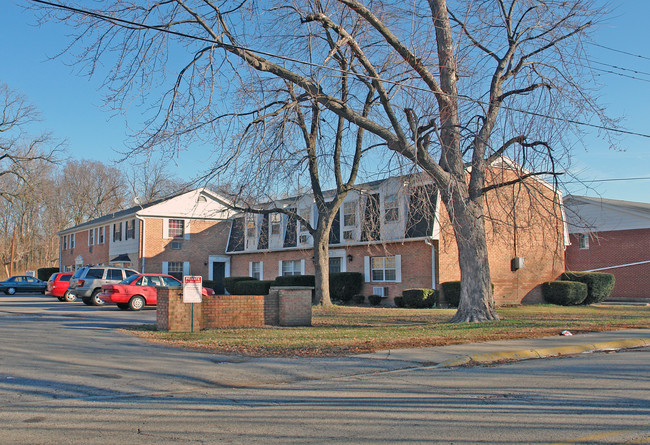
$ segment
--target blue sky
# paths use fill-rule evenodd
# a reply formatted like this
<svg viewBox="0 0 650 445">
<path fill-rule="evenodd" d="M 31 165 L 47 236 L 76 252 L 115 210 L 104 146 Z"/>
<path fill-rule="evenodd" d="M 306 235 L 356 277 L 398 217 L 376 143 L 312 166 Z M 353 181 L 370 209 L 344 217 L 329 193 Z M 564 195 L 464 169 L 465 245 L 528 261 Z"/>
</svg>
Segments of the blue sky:
<svg viewBox="0 0 650 445">
<path fill-rule="evenodd" d="M 41 113 L 43 129 L 51 131 L 55 137 L 67 140 L 68 155 L 75 159 L 87 158 L 109 162 L 120 158 L 118 151 L 124 150 L 129 131 L 123 113 L 102 108 L 101 78 L 88 79 L 75 68 L 64 63 L 65 59 L 52 59 L 67 43 L 65 26 L 52 24 L 37 28 L 33 15 L 17 6 L 25 3 L 3 1 L 0 7 L 0 80 L 25 96 Z M 637 71 L 621 71 L 604 65 L 594 64 L 597 68 L 609 71 L 615 71 L 644 80 L 640 80 L 601 72 L 601 103 L 606 106 L 610 115 L 623 117 L 622 128 L 650 135 L 650 27 L 647 22 L 650 15 L 650 0 L 622 0 L 611 4 L 612 13 L 599 25 L 595 35 L 595 43 L 646 57 L 634 57 L 592 46 L 591 60 Z M 598 130 L 588 130 L 584 140 L 574 148 L 572 171 L 583 181 L 599 181 L 588 183 L 589 187 L 579 184 L 568 184 L 572 193 L 616 199 L 650 202 L 650 180 L 601 181 L 611 179 L 650 177 L 650 139 L 636 136 L 622 136 L 618 138 L 619 151 L 611 150 L 606 141 L 597 137 Z M 198 148 L 181 154 L 175 161 L 174 174 L 186 178 L 196 175 L 205 164 L 200 157 L 205 153 Z"/>
</svg>

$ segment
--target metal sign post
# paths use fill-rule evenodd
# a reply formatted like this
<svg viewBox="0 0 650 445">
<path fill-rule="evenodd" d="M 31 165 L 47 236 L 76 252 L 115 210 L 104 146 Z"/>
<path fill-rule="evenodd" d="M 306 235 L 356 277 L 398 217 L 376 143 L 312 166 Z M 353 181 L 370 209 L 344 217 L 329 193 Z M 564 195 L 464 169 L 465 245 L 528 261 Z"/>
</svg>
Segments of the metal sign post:
<svg viewBox="0 0 650 445">
<path fill-rule="evenodd" d="M 191 332 L 193 332 L 194 307 L 194 303 L 202 303 L 202 276 L 184 276 L 183 279 L 183 303 L 191 303 Z"/>
</svg>

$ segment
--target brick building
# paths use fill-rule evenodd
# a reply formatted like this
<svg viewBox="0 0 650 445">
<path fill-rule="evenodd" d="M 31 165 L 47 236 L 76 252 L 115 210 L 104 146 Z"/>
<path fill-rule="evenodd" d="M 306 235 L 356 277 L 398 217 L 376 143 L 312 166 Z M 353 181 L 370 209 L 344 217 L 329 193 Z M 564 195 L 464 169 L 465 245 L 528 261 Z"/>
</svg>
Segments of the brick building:
<svg viewBox="0 0 650 445">
<path fill-rule="evenodd" d="M 577 271 L 599 271 L 615 274 L 616 282 L 611 298 L 629 300 L 643 299 L 647 300 L 650 296 L 650 204 L 644 203 L 570 195 L 566 198 L 565 203 L 571 244 L 566 251 L 566 270 Z"/>
<path fill-rule="evenodd" d="M 226 199 L 206 189 L 201 188 L 104 216 L 60 232 L 60 268 L 64 271 L 71 271 L 85 265 L 117 265 L 131 267 L 139 271 L 151 273 L 168 273 L 179 277 L 191 274 L 218 281 L 230 274 L 225 250 L 231 214 L 226 205 Z"/>
<path fill-rule="evenodd" d="M 446 211 L 441 204 L 439 194 L 430 180 L 408 175 L 360 185 L 348 195 L 334 221 L 330 238 L 330 272 L 362 272 L 365 278 L 364 295 L 379 294 L 391 301 L 406 288 L 435 288 L 442 282 L 460 279 L 456 244 Z M 490 264 L 496 304 L 515 304 L 541 301 L 540 283 L 554 279 L 564 271 L 564 249 L 567 236 L 564 224 L 560 195 L 547 183 L 533 177 L 522 183 L 501 188 L 486 195 L 485 208 Z M 266 215 L 254 214 L 236 215 L 233 219 L 226 252 L 230 257 L 230 270 L 232 276 L 249 276 L 270 280 L 279 275 L 314 274 L 311 234 L 295 219 L 281 213 Z M 312 196 L 305 195 L 272 204 L 294 209 L 301 217 L 315 223 L 317 216 Z M 516 177 L 511 164 L 503 163 L 492 168 L 488 173 L 491 183 L 504 183 Z"/>
</svg>

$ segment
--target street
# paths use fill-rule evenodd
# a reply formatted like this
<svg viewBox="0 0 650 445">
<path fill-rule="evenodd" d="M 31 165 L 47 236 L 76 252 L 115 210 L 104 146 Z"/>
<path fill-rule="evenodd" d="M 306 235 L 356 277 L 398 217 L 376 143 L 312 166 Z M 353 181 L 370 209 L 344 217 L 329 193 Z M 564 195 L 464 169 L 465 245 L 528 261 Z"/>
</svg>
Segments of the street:
<svg viewBox="0 0 650 445">
<path fill-rule="evenodd" d="M 0 443 L 48 444 L 53 443 L 325 443 L 329 442 L 374 443 L 646 443 L 650 440 L 650 350 L 646 348 L 612 353 L 587 354 L 559 359 L 532 360 L 486 367 L 436 368 L 398 361 L 355 357 L 333 358 L 249 358 L 179 350 L 149 343 L 114 329 L 119 326 L 155 322 L 155 311 L 124 312 L 112 307 L 92 308 L 79 303 L 64 304 L 49 296 L 0 296 Z"/>
</svg>

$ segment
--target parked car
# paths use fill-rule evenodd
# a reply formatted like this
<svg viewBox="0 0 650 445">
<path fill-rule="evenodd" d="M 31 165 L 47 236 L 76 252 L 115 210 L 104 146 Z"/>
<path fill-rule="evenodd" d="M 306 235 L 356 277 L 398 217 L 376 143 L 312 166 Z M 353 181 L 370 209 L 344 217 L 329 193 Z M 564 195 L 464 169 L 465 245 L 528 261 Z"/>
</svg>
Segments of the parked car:
<svg viewBox="0 0 650 445">
<path fill-rule="evenodd" d="M 109 284 L 118 283 L 129 277 L 139 274 L 135 270 L 126 268 L 109 266 L 84 266 L 75 272 L 70 281 L 68 292 L 76 298 L 80 298 L 86 305 L 101 305 L 105 302 L 98 297 L 104 284 Z"/>
<path fill-rule="evenodd" d="M 170 275 L 160 274 L 139 274 L 130 277 L 119 283 L 115 284 L 106 284 L 102 286 L 102 291 L 98 296 L 106 303 L 113 303 L 123 310 L 131 309 L 136 311 L 141 309 L 146 305 L 152 306 L 157 304 L 157 291 L 159 288 L 182 289 L 182 282 Z M 202 288 L 202 296 L 214 295 L 214 290 L 207 288 Z"/>
<path fill-rule="evenodd" d="M 73 275 L 73 272 L 59 272 L 51 275 L 47 283 L 45 295 L 57 297 L 61 301 L 66 301 L 70 302 L 76 300 L 76 297 L 68 291 L 70 280 Z"/>
<path fill-rule="evenodd" d="M 47 283 L 31 276 L 13 276 L 4 281 L 0 282 L 0 292 L 10 295 L 13 295 L 18 292 L 27 293 L 45 293 Z"/>
</svg>

